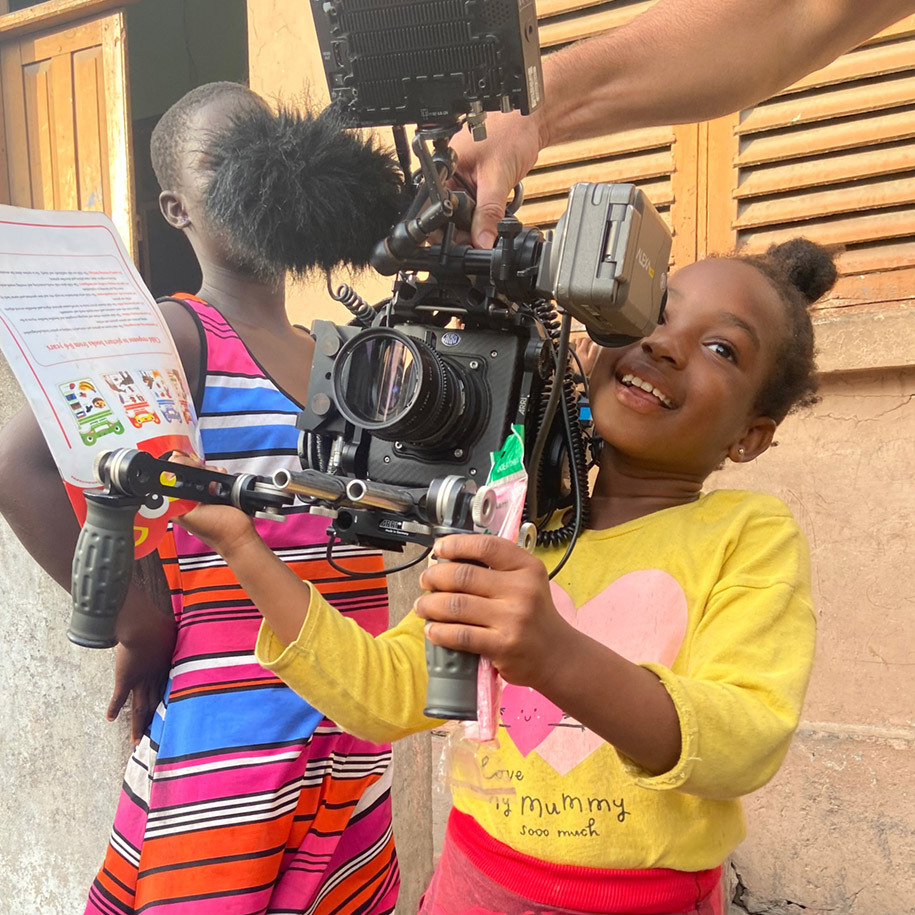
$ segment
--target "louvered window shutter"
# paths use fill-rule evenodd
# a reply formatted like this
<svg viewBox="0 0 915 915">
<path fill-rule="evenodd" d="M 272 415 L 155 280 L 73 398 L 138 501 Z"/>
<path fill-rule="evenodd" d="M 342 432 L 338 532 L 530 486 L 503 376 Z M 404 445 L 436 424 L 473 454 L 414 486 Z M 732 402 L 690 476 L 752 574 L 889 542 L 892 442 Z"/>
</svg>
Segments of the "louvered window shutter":
<svg viewBox="0 0 915 915">
<path fill-rule="evenodd" d="M 608 123 L 608 135 L 554 146 L 543 151 L 536 166 L 524 180 L 525 202 L 517 214 L 524 224 L 546 228 L 553 227 L 565 208 L 569 189 L 575 182 L 631 182 L 642 188 L 667 221 L 674 234 L 672 257 L 674 263 L 689 263 L 696 257 L 696 192 L 698 129 L 695 125 L 644 129 L 616 133 Z M 654 2 L 589 2 L 585 0 L 537 0 L 540 40 L 544 55 L 567 44 L 624 24 L 650 7 Z"/>
<path fill-rule="evenodd" d="M 796 235 L 805 235 L 820 243 L 846 246 L 839 260 L 841 278 L 826 304 L 834 308 L 915 298 L 915 105 L 915 16 L 911 16 L 771 99 L 734 116 L 709 123 L 706 197 L 699 205 L 707 204 L 707 237 L 699 237 L 699 252 L 756 251 Z"/>
</svg>

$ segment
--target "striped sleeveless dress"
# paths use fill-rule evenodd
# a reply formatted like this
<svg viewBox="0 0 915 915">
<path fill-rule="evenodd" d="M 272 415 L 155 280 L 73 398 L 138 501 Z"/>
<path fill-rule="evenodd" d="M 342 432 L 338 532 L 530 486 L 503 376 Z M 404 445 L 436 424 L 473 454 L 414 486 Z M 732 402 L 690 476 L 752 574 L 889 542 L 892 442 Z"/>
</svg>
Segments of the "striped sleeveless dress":
<svg viewBox="0 0 915 915">
<path fill-rule="evenodd" d="M 160 548 L 179 629 L 167 691 L 148 731 L 129 761 L 106 856 L 90 891 L 86 915 L 119 915 L 143 911 L 160 915 L 308 915 L 393 912 L 399 881 L 390 814 L 390 749 L 346 735 L 253 659 L 253 651 L 261 617 L 219 555 L 176 526 Z M 189 296 L 184 301 L 197 320 L 202 342 L 201 377 L 205 379 L 199 419 L 206 460 L 236 472 L 267 474 L 279 468 L 298 469 L 296 417 L 300 407 L 273 382 L 217 310 Z M 327 520 L 298 511 L 282 522 L 256 521 L 265 542 L 302 578 L 310 580 L 334 606 L 375 635 L 388 627 L 387 593 L 384 579 L 347 580 L 326 563 Z M 380 553 L 335 546 L 343 565 L 366 573 L 382 569 Z"/>
</svg>

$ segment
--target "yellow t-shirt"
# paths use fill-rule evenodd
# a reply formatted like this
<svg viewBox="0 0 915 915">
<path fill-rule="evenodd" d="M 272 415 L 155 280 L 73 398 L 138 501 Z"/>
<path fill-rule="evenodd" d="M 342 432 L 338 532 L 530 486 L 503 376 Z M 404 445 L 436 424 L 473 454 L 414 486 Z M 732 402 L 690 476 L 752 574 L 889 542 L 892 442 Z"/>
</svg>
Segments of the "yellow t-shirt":
<svg viewBox="0 0 915 915">
<path fill-rule="evenodd" d="M 501 726 L 496 740 L 482 745 L 462 739 L 453 741 L 450 758 L 455 806 L 474 817 L 491 836 L 525 854 L 555 863 L 601 868 L 671 868 L 693 872 L 718 866 L 743 838 L 745 828 L 739 797 L 760 787 L 777 771 L 796 727 L 812 663 L 815 632 L 806 541 L 786 506 L 774 497 L 740 491 L 717 491 L 687 505 L 666 509 L 606 530 L 585 532 L 552 585 L 555 606 L 574 626 L 660 677 L 679 714 L 682 740 L 681 760 L 668 772 L 652 778 L 533 690 L 506 684 L 501 699 Z M 422 715 L 426 680 L 422 621 L 411 613 L 398 626 L 375 639 L 331 609 L 313 589 L 308 617 L 296 642 L 285 648 L 264 623 L 257 645 L 257 659 L 339 725 L 359 737 L 384 742 L 436 725 Z M 546 568 L 554 567 L 563 550 L 543 552 Z M 556 657 L 555 664 L 575 664 L 575 658 Z M 614 696 L 594 696 L 594 702 L 613 702 Z"/>
</svg>

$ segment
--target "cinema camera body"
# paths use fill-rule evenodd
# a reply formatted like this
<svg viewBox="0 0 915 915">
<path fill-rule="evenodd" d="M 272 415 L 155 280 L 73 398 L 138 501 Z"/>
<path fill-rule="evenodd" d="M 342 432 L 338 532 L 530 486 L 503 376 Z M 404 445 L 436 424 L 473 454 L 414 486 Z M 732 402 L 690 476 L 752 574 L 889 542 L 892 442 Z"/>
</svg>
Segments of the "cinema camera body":
<svg viewBox="0 0 915 915">
<path fill-rule="evenodd" d="M 599 345 L 622 345 L 651 332 L 664 308 L 670 236 L 663 219 L 634 184 L 576 184 L 554 232 L 523 226 L 513 214 L 522 200 L 520 185 L 492 250 L 477 250 L 457 240 L 472 216 L 473 203 L 460 186 L 450 139 L 466 125 L 476 139 L 484 139 L 486 111 L 533 111 L 543 98 L 535 4 L 516 0 L 310 0 L 331 97 L 353 127 L 392 127 L 397 156 L 416 193 L 406 214 L 372 253 L 372 266 L 395 279 L 391 298 L 371 307 L 346 285 L 332 293 L 355 314 L 350 325 L 314 322 L 315 352 L 307 405 L 299 416 L 301 472 L 279 471 L 270 479 L 167 464 L 139 451 L 101 453 L 95 471 L 105 490 L 86 494 L 89 510 L 74 559 L 71 640 L 90 647 L 109 647 L 133 565 L 132 526 L 136 507 L 169 497 L 236 506 L 252 515 L 277 518 L 298 498 L 329 519 L 329 560 L 335 540 L 399 550 L 406 541 L 430 545 L 444 534 L 488 525 L 496 499 L 485 483 L 492 460 L 513 430 L 522 429 L 529 482 L 526 519 L 541 526 L 557 508 L 572 507 L 573 522 L 538 534 L 538 543 L 567 543 L 566 559 L 587 516 L 587 463 L 569 353 L 569 330 L 575 317 Z M 474 719 L 476 657 L 427 645 L 430 674 L 427 713 L 435 717 Z M 559 484 L 567 466 L 571 495 Z M 406 126 L 416 125 L 413 141 L 408 143 Z M 410 150 L 420 164 L 414 175 Z"/>
<path fill-rule="evenodd" d="M 485 112 L 517 109 L 528 115 L 542 100 L 542 82 L 535 4 L 504 0 L 311 0 L 330 96 L 356 127 L 392 126 L 403 172 L 412 174 L 404 125 L 417 125 L 412 147 L 419 163 L 414 204 L 372 255 L 372 265 L 383 275 L 396 275 L 392 297 L 379 308 L 358 307 L 353 325 L 343 327 L 315 321 L 316 352 L 306 407 L 299 418 L 304 466 L 370 482 L 361 511 L 340 513 L 332 523 L 339 539 L 391 548 L 404 539 L 431 543 L 435 536 L 415 523 L 407 504 L 385 513 L 383 486 L 410 491 L 446 476 L 481 484 L 512 426 L 524 427 L 528 453 L 547 463 L 533 468 L 528 519 L 541 522 L 557 506 L 560 463 L 573 444 L 561 445 L 563 421 L 553 421 L 545 395 L 562 386 L 567 367 L 559 359 L 558 308 L 581 321 L 596 342 L 613 346 L 650 333 L 663 307 L 671 235 L 645 195 L 632 184 L 575 184 L 554 233 L 524 226 L 511 214 L 501 221 L 493 251 L 481 251 L 455 241 L 457 231 L 468 226 L 473 203 L 455 185 L 456 157 L 447 143 L 465 123 L 477 140 L 485 137 Z M 521 201 L 519 187 L 512 209 Z"/>
</svg>

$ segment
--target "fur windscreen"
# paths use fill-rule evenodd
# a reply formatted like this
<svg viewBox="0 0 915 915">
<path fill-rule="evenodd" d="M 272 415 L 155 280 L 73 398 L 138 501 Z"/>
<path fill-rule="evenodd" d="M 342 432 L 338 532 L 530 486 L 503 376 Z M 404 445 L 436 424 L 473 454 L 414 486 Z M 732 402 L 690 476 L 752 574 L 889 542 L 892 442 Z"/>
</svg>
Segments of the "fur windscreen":
<svg viewBox="0 0 915 915">
<path fill-rule="evenodd" d="M 316 269 L 328 271 L 338 265 L 366 267 L 374 245 L 388 234 L 406 205 L 403 178 L 393 156 L 380 149 L 374 138 L 346 129 L 338 113 L 329 107 L 317 115 L 282 109 L 276 114 L 257 105 L 240 111 L 229 126 L 211 137 L 203 151 L 210 177 L 207 195 L 207 217 L 215 228 L 222 232 L 238 262 L 260 277 L 274 277 L 286 271 L 302 276 Z"/>
</svg>

